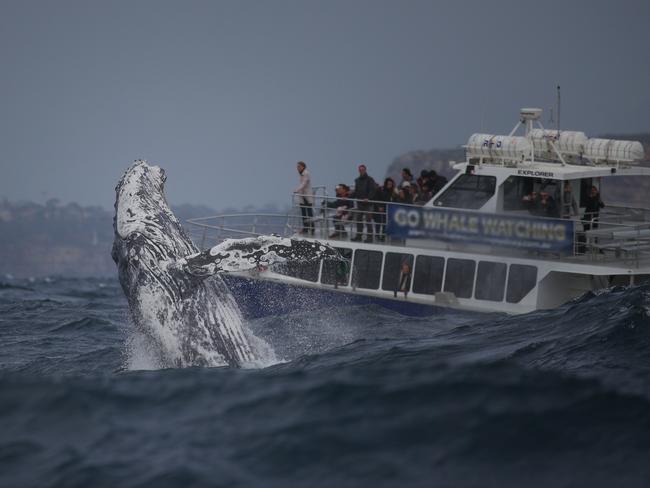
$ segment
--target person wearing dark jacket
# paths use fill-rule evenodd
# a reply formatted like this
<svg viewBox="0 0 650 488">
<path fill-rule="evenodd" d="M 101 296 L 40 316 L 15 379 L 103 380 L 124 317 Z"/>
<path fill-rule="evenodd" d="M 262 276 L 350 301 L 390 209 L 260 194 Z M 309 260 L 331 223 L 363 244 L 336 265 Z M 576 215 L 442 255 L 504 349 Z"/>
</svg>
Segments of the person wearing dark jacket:
<svg viewBox="0 0 650 488">
<path fill-rule="evenodd" d="M 396 189 L 394 180 L 391 177 L 386 178 L 382 187 L 378 189 L 375 199 L 379 202 L 375 204 L 376 220 L 376 231 L 379 240 L 383 241 L 385 238 L 385 228 L 387 208 L 387 204 L 393 202 L 397 202 L 399 197 Z"/>
<path fill-rule="evenodd" d="M 589 194 L 585 199 L 585 213 L 583 217 L 583 227 L 585 231 L 598 228 L 599 210 L 605 206 L 601 199 L 599 192 L 596 186 L 592 186 Z"/>
<path fill-rule="evenodd" d="M 431 183 L 430 188 L 433 195 L 437 194 L 448 182 L 447 178 L 441 175 L 439 175 L 432 169 L 429 173 L 429 179 Z"/>
<path fill-rule="evenodd" d="M 355 187 L 354 191 L 351 195 L 352 198 L 357 199 L 357 210 L 355 213 L 355 220 L 357 223 L 357 234 L 352 240 L 361 242 L 363 233 L 363 220 L 366 220 L 367 233 L 366 242 L 372 242 L 373 238 L 373 230 L 372 226 L 373 216 L 372 217 L 374 206 L 368 201 L 374 199 L 377 187 L 374 179 L 367 174 L 367 167 L 363 163 L 358 167 L 359 177 L 355 179 Z"/>
</svg>

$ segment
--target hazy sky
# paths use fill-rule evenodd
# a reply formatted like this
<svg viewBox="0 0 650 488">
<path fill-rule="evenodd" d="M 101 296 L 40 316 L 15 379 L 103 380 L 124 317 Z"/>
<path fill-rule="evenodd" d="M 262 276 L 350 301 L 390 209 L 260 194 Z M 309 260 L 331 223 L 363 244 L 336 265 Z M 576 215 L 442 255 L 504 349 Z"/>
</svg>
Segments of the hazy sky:
<svg viewBox="0 0 650 488">
<path fill-rule="evenodd" d="M 316 185 L 353 181 L 359 161 L 368 164 L 369 173 L 380 180 L 393 158 L 408 150 L 463 145 L 472 132 L 507 133 L 514 125 L 521 106 L 553 107 L 557 83 L 562 86 L 562 126 L 588 133 L 650 131 L 650 1 L 396 1 L 372 0 L 220 1 L 0 0 L 0 196 L 15 200 L 52 198 L 111 207 L 117 180 L 133 159 L 144 158 L 168 170 L 167 195 L 171 203 L 203 203 L 217 208 L 270 203 L 285 204 L 297 183 L 296 160 L 306 160 Z"/>
</svg>

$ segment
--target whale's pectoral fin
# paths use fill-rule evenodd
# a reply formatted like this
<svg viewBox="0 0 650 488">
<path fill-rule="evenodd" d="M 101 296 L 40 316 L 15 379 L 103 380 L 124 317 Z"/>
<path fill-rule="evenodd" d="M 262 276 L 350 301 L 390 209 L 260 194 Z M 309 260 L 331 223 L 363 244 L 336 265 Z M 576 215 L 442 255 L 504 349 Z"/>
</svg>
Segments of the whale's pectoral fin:
<svg viewBox="0 0 650 488">
<path fill-rule="evenodd" d="M 279 262 L 292 261 L 311 261 L 323 259 L 330 260 L 344 260 L 336 249 L 317 241 L 283 238 L 271 236 L 261 236 L 256 238 L 236 239 L 229 239 L 210 249 L 184 258 L 176 262 L 174 266 L 195 277 L 207 277 L 220 272 L 234 272 L 255 269 Z"/>
</svg>

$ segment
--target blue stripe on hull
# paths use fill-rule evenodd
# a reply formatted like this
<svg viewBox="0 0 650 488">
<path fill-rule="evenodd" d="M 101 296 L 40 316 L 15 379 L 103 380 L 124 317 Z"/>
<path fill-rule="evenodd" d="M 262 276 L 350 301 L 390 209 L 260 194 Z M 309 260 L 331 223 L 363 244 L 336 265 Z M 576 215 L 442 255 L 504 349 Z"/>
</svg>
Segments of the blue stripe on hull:
<svg viewBox="0 0 650 488">
<path fill-rule="evenodd" d="M 224 278 L 246 318 L 256 318 L 273 315 L 281 315 L 298 311 L 316 310 L 325 307 L 375 304 L 408 316 L 420 317 L 433 315 L 440 307 L 409 302 L 403 300 L 371 297 L 358 294 L 343 293 L 335 290 L 319 289 L 272 281 L 259 280 L 224 274 Z"/>
</svg>

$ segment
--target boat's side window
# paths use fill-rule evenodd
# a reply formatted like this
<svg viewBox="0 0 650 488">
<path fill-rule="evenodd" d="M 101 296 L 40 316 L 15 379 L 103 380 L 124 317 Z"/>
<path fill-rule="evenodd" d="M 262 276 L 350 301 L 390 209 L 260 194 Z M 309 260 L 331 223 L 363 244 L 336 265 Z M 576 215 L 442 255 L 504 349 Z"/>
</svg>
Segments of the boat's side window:
<svg viewBox="0 0 650 488">
<path fill-rule="evenodd" d="M 472 291 L 474 279 L 474 275 L 476 263 L 472 260 L 449 258 L 447 262 L 447 268 L 445 276 L 444 291 L 451 292 L 460 298 L 470 298 L 472 295 Z"/>
<path fill-rule="evenodd" d="M 535 183 L 535 179 L 527 177 L 515 176 L 509 176 L 503 184 L 503 211 L 523 210 L 528 208 L 524 197 L 531 194 L 534 190 Z"/>
<path fill-rule="evenodd" d="M 336 248 L 336 249 L 346 261 L 337 261 L 329 260 L 323 261 L 323 265 L 321 279 L 321 283 L 332 285 L 336 284 L 346 286 L 349 281 L 350 268 L 352 263 L 352 249 L 346 248 Z"/>
<path fill-rule="evenodd" d="M 403 271 L 405 271 L 405 264 L 408 268 L 407 287 L 410 283 L 413 266 L 413 255 L 409 254 L 387 252 L 385 258 L 382 285 L 383 290 L 391 291 L 400 290 L 401 281 L 404 276 Z"/>
<path fill-rule="evenodd" d="M 516 176 L 510 176 L 503 184 L 503 211 L 526 210 L 530 209 L 530 201 L 524 197 L 530 196 L 534 192 L 539 193 L 546 192 L 559 204 L 561 198 L 561 194 L 560 190 L 561 186 L 558 180 L 535 178 Z"/>
<path fill-rule="evenodd" d="M 370 251 L 357 249 L 354 254 L 354 260 L 352 276 L 352 286 L 357 288 L 368 289 L 379 289 L 382 259 L 383 252 L 377 251 Z"/>
<path fill-rule="evenodd" d="M 518 303 L 537 285 L 537 266 L 511 264 L 509 273 L 506 296 L 506 301 L 510 303 Z"/>
<path fill-rule="evenodd" d="M 316 282 L 318 279 L 318 275 L 320 267 L 320 262 L 318 261 L 303 262 L 297 261 L 288 261 L 286 262 L 273 265 L 273 271 L 292 277 L 308 281 Z"/>
<path fill-rule="evenodd" d="M 502 301 L 504 297 L 504 293 L 507 269 L 507 265 L 503 263 L 480 261 L 478 267 L 476 285 L 475 298 L 481 300 L 498 301 Z"/>
<path fill-rule="evenodd" d="M 451 183 L 450 187 L 445 190 L 444 193 L 435 199 L 434 205 L 439 206 L 455 208 L 479 209 L 494 195 L 496 186 L 496 177 L 491 176 L 467 174 L 463 174 Z"/>
<path fill-rule="evenodd" d="M 417 257 L 416 262 L 413 283 L 413 292 L 418 293 L 432 295 L 442 290 L 442 283 L 444 271 L 444 258 L 421 255 Z"/>
</svg>

